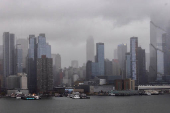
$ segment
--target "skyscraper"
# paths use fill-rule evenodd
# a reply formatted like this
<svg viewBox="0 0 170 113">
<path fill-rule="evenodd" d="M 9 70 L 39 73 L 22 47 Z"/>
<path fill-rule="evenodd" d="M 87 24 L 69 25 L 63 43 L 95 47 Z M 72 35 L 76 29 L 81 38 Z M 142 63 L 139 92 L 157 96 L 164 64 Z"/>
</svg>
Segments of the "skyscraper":
<svg viewBox="0 0 170 113">
<path fill-rule="evenodd" d="M 105 67 L 104 60 L 104 43 L 96 43 L 96 51 L 95 62 L 92 62 L 91 67 L 92 65 L 92 70 L 91 70 L 93 78 L 95 76 L 104 76 L 105 74 L 105 70 L 104 65 Z"/>
<path fill-rule="evenodd" d="M 87 39 L 86 44 L 86 62 L 89 61 L 95 62 L 93 61 L 95 61 L 94 58 L 94 40 L 92 36 L 91 36 Z"/>
<path fill-rule="evenodd" d="M 131 78 L 131 55 L 128 51 L 128 53 L 126 53 L 126 78 Z"/>
<path fill-rule="evenodd" d="M 162 47 L 164 54 L 164 74 L 165 76 L 170 75 L 170 68 L 169 70 L 170 66 L 170 35 L 166 33 L 165 32 L 162 36 L 162 43 L 163 47 Z"/>
<path fill-rule="evenodd" d="M 28 57 L 28 88 L 30 93 L 36 93 L 37 85 L 37 74 L 36 76 L 37 72 L 36 74 L 37 56 L 37 44 L 36 37 L 33 35 L 29 35 L 29 42 Z"/>
<path fill-rule="evenodd" d="M 104 43 L 97 43 L 96 46 L 96 61 L 98 64 L 98 68 L 99 74 L 98 72 L 99 76 L 104 76 L 104 69 L 105 71 L 104 66 Z"/>
<path fill-rule="evenodd" d="M 154 22 L 150 21 L 150 61 L 149 76 L 149 80 L 152 81 L 158 80 L 162 80 L 162 76 L 164 76 L 164 54 L 162 40 L 163 42 L 162 37 L 162 36 L 165 32 L 161 27 L 157 26 Z"/>
<path fill-rule="evenodd" d="M 132 79 L 134 80 L 138 80 L 137 69 L 137 53 L 138 41 L 138 37 L 131 37 L 130 40 L 130 46 L 131 60 L 131 71 Z"/>
<path fill-rule="evenodd" d="M 37 58 L 41 58 L 42 55 L 46 55 L 47 58 L 51 58 L 51 44 L 50 46 L 47 42 L 46 44 L 46 39 L 45 34 L 40 34 L 38 37 L 37 50 Z"/>
<path fill-rule="evenodd" d="M 16 44 L 20 44 L 22 49 L 22 63 L 23 65 L 22 64 L 23 72 L 25 72 L 26 74 L 27 62 L 28 48 L 28 39 L 17 39 Z"/>
<path fill-rule="evenodd" d="M 15 45 L 14 47 L 15 43 L 15 35 L 13 34 L 8 33 L 10 32 L 4 32 L 3 35 L 3 72 L 4 78 L 9 76 L 10 75 L 14 75 L 15 69 Z M 4 82 L 3 86 L 5 87 L 5 79 Z"/>
<path fill-rule="evenodd" d="M 23 51 L 21 47 L 21 44 L 17 44 L 16 47 L 16 73 L 22 73 L 23 71 Z"/>
<path fill-rule="evenodd" d="M 127 44 L 120 44 L 119 46 L 118 44 L 117 50 L 117 54 L 120 68 L 121 74 L 121 75 L 124 79 L 126 75 L 125 66 L 125 60 L 126 56 L 125 56 L 127 52 Z"/>
<path fill-rule="evenodd" d="M 53 73 L 52 69 L 53 71 L 52 67 L 53 69 L 52 62 L 52 58 L 46 58 L 45 54 L 44 56 L 43 54 L 40 59 L 39 57 L 37 60 L 37 89 L 39 93 L 46 93 L 51 90 L 53 90 Z"/>
<path fill-rule="evenodd" d="M 147 82 L 146 67 L 145 54 L 145 50 L 140 47 L 138 47 L 137 50 L 137 65 L 138 69 L 137 67 L 138 71 L 137 70 L 138 73 L 138 85 L 145 85 Z"/>
</svg>

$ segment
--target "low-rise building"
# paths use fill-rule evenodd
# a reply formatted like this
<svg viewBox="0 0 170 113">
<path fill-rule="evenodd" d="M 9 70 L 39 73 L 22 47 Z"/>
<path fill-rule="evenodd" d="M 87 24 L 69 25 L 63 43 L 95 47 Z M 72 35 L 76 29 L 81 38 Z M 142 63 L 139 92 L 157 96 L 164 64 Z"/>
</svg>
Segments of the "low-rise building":
<svg viewBox="0 0 170 113">
<path fill-rule="evenodd" d="M 135 90 L 135 80 L 129 79 L 119 79 L 115 80 L 115 90 Z"/>
</svg>

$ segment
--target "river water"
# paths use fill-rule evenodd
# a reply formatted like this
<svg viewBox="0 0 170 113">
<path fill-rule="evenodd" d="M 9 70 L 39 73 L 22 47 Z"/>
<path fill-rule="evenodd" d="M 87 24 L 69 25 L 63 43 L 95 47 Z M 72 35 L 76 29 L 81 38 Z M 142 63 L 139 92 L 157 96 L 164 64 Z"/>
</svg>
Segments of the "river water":
<svg viewBox="0 0 170 113">
<path fill-rule="evenodd" d="M 90 99 L 73 99 L 65 97 L 55 97 L 47 98 L 39 100 L 18 100 L 14 98 L 0 98 L 0 113 L 170 113 L 170 95 L 153 95 L 151 96 L 127 96 L 123 97 L 113 96 L 93 96 L 92 95 Z"/>
</svg>

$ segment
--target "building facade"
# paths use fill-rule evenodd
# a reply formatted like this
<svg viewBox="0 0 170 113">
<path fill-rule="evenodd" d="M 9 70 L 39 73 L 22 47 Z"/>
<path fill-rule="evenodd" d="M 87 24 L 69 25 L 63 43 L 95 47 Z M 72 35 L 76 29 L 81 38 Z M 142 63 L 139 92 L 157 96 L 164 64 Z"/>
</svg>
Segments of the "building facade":
<svg viewBox="0 0 170 113">
<path fill-rule="evenodd" d="M 125 60 L 126 56 L 125 56 L 127 52 L 127 44 L 119 44 L 117 48 L 117 54 L 120 68 L 122 78 L 124 78 L 126 74 L 125 67 Z"/>
<path fill-rule="evenodd" d="M 131 60 L 131 71 L 132 79 L 134 80 L 138 80 L 137 69 L 137 53 L 138 41 L 138 37 L 131 37 L 130 40 L 130 46 Z"/>
<path fill-rule="evenodd" d="M 131 78 L 131 54 L 130 53 L 126 53 L 126 78 Z"/>
<path fill-rule="evenodd" d="M 29 44 L 28 39 L 17 39 L 16 44 L 20 44 L 22 49 L 22 64 L 23 72 L 25 73 L 27 72 L 26 68 L 27 70 L 27 62 L 28 48 L 28 42 Z"/>
<path fill-rule="evenodd" d="M 37 60 L 37 41 L 35 36 L 34 35 L 30 35 L 29 38 L 29 42 L 28 57 L 28 70 L 27 68 L 28 72 L 27 71 L 28 75 L 28 88 L 30 93 L 36 93 L 37 91 L 37 74 L 36 70 L 37 66 L 36 67 L 37 63 L 36 64 Z"/>
<path fill-rule="evenodd" d="M 98 73 L 99 75 L 97 76 L 104 76 L 105 72 L 104 73 L 105 69 L 104 64 L 104 58 L 105 60 L 104 55 L 104 43 L 97 43 L 96 46 L 96 61 L 98 64 Z"/>
<path fill-rule="evenodd" d="M 53 90 L 53 69 L 52 62 L 52 58 L 46 58 L 46 56 L 44 55 L 42 55 L 42 58 L 38 58 L 37 61 L 37 89 L 39 93 L 46 93 L 51 90 Z"/>
<path fill-rule="evenodd" d="M 21 44 L 17 44 L 16 47 L 16 73 L 22 73 L 23 71 L 23 51 L 21 47 Z"/>
</svg>

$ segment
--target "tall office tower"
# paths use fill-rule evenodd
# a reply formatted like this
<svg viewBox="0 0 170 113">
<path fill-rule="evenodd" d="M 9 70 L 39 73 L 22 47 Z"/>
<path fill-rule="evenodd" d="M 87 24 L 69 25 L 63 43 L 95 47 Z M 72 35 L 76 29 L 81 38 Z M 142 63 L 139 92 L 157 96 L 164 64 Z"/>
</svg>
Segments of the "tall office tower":
<svg viewBox="0 0 170 113">
<path fill-rule="evenodd" d="M 164 74 L 165 76 L 170 75 L 170 68 L 169 70 L 170 66 L 170 35 L 166 33 L 165 32 L 162 36 L 162 43 L 163 47 L 162 48 L 164 52 Z"/>
<path fill-rule="evenodd" d="M 59 73 L 59 71 L 61 68 L 61 58 L 60 54 L 57 54 L 55 60 L 56 69 Z"/>
<path fill-rule="evenodd" d="M 96 46 L 96 61 L 98 64 L 98 68 L 99 74 L 98 72 L 99 76 L 104 76 L 104 43 L 97 43 Z"/>
<path fill-rule="evenodd" d="M 78 68 L 79 67 L 78 62 L 77 60 L 73 60 L 72 62 L 71 60 L 71 67 L 76 68 Z"/>
<path fill-rule="evenodd" d="M 52 67 L 53 69 L 52 62 L 52 58 L 46 58 L 45 54 L 44 56 L 43 54 L 42 57 L 37 59 L 37 88 L 38 92 L 42 94 L 47 92 L 51 90 L 53 90 L 53 74 L 52 69 L 53 71 Z"/>
<path fill-rule="evenodd" d="M 45 34 L 40 34 L 38 37 L 37 50 L 37 58 L 41 58 L 42 55 L 46 55 L 47 58 L 51 58 L 51 44 L 50 46 L 47 42 L 46 44 L 46 39 Z"/>
<path fill-rule="evenodd" d="M 116 48 L 114 51 L 114 59 L 118 59 L 117 50 Z"/>
<path fill-rule="evenodd" d="M 146 62 L 146 70 L 149 71 L 150 63 L 150 53 L 146 53 L 146 58 L 145 56 Z"/>
<path fill-rule="evenodd" d="M 113 66 L 112 65 L 112 61 L 108 60 L 110 59 L 105 59 L 105 76 L 112 76 L 113 75 L 112 72 Z"/>
<path fill-rule="evenodd" d="M 131 37 L 130 40 L 130 46 L 131 60 L 131 71 L 132 79 L 134 80 L 138 80 L 137 69 L 137 60 L 136 56 L 137 58 L 137 53 L 138 41 L 138 37 Z"/>
<path fill-rule="evenodd" d="M 138 69 L 137 67 L 138 71 L 137 70 L 138 73 L 138 85 L 146 85 L 147 81 L 146 68 L 145 54 L 145 50 L 140 47 L 138 47 L 137 50 L 137 63 L 138 67 L 137 65 Z"/>
<path fill-rule="evenodd" d="M 129 51 L 127 54 L 126 52 L 126 78 L 131 78 L 131 55 Z"/>
<path fill-rule="evenodd" d="M 162 40 L 162 36 L 165 32 L 165 31 L 154 23 L 155 22 L 150 21 L 150 60 L 149 81 L 153 81 L 152 82 L 156 80 L 162 80 L 162 76 L 164 76 L 164 56 Z"/>
<path fill-rule="evenodd" d="M 28 57 L 28 88 L 30 93 L 36 93 L 37 87 L 37 78 L 36 73 L 37 75 L 36 71 L 37 59 L 37 44 L 36 37 L 33 35 L 29 35 L 29 42 Z"/>
<path fill-rule="evenodd" d="M 27 62 L 28 48 L 28 39 L 17 39 L 16 44 L 20 44 L 22 49 L 22 60 L 23 66 L 22 66 L 24 74 L 25 72 L 26 74 Z"/>
<path fill-rule="evenodd" d="M 17 44 L 16 47 L 16 73 L 23 73 L 23 58 L 22 60 L 23 56 L 23 52 L 21 44 Z"/>
<path fill-rule="evenodd" d="M 13 34 L 8 33 L 10 32 L 4 32 L 3 35 L 3 71 L 4 79 L 10 75 L 14 75 L 15 69 L 15 45 L 14 47 L 15 43 L 15 35 Z M 3 86 L 5 87 L 5 79 L 4 82 Z"/>
<path fill-rule="evenodd" d="M 112 67 L 113 69 L 112 70 L 113 76 L 119 76 L 120 74 L 120 70 L 119 63 L 118 59 L 113 59 L 112 62 Z"/>
<path fill-rule="evenodd" d="M 94 40 L 92 36 L 91 36 L 87 39 L 86 44 L 86 62 L 89 61 L 95 62 L 93 61 L 95 61 L 94 58 Z"/>
<path fill-rule="evenodd" d="M 125 56 L 127 52 L 127 44 L 120 44 L 119 46 L 118 44 L 117 50 L 117 54 L 120 68 L 122 78 L 125 78 L 126 74 L 125 67 Z"/>
</svg>

